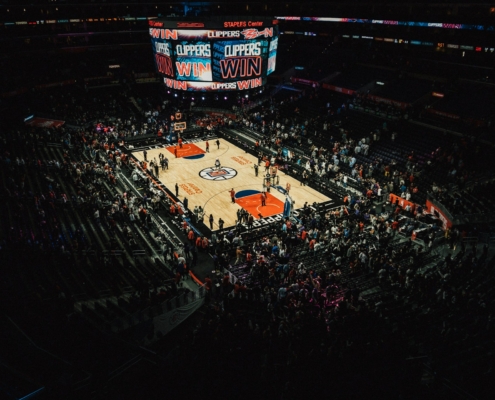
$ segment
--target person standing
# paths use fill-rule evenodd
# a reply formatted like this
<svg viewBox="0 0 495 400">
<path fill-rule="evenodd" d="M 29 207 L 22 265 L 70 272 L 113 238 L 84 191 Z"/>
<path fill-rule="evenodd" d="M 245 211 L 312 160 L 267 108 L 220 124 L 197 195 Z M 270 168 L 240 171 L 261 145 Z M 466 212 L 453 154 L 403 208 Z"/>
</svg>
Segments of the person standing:
<svg viewBox="0 0 495 400">
<path fill-rule="evenodd" d="M 207 295 L 210 296 L 212 291 L 213 285 L 212 281 L 209 275 L 207 275 L 205 279 L 205 287 L 207 291 Z"/>
<path fill-rule="evenodd" d="M 242 263 L 244 253 L 241 247 L 237 247 L 236 254 L 236 256 L 235 265 L 240 263 L 241 261 Z"/>
<path fill-rule="evenodd" d="M 278 168 L 276 165 L 272 165 L 270 168 L 270 172 L 273 185 L 274 183 L 275 185 L 276 179 Z"/>
<path fill-rule="evenodd" d="M 258 177 L 259 168 L 257 164 L 255 162 L 254 165 L 255 176 Z"/>
<path fill-rule="evenodd" d="M 231 191 L 228 192 L 230 192 L 231 200 L 232 203 L 235 203 L 235 192 L 233 188 L 232 187 Z"/>
<path fill-rule="evenodd" d="M 201 246 L 204 252 L 207 252 L 208 250 L 209 245 L 209 241 L 206 236 L 205 237 L 204 236 L 202 240 L 202 244 Z"/>
<path fill-rule="evenodd" d="M 252 229 L 254 223 L 254 219 L 253 215 L 250 214 L 248 217 L 248 223 L 247 221 L 248 229 Z"/>
<path fill-rule="evenodd" d="M 190 243 L 190 245 L 192 245 L 193 246 L 195 242 L 195 235 L 193 230 L 191 229 L 189 229 L 188 233 L 187 231 L 187 236 Z"/>
<path fill-rule="evenodd" d="M 289 194 L 291 187 L 290 183 L 288 182 L 287 181 L 286 188 L 286 193 Z"/>
<path fill-rule="evenodd" d="M 183 147 L 183 142 L 182 138 L 179 138 L 178 140 L 179 148 L 182 149 Z"/>
<path fill-rule="evenodd" d="M 148 161 L 147 158 L 147 152 L 145 149 L 143 152 L 144 160 L 147 161 Z"/>
<path fill-rule="evenodd" d="M 399 226 L 399 222 L 396 220 L 395 219 L 392 223 L 391 227 L 393 232 L 394 236 L 397 234 Z"/>
<path fill-rule="evenodd" d="M 155 176 L 158 178 L 159 176 L 159 166 L 156 162 L 154 165 Z"/>
<path fill-rule="evenodd" d="M 218 150 L 220 147 L 220 142 L 217 138 L 216 142 Z"/>
<path fill-rule="evenodd" d="M 266 196 L 265 192 L 262 192 L 261 195 L 261 206 L 266 206 Z"/>
<path fill-rule="evenodd" d="M 175 186 L 176 197 L 180 196 L 179 195 L 179 187 L 177 182 Z"/>
<path fill-rule="evenodd" d="M 222 230 L 224 226 L 224 220 L 221 218 L 219 218 L 218 225 L 219 225 L 219 229 Z"/>
<path fill-rule="evenodd" d="M 205 144 L 206 148 L 206 152 L 209 153 L 209 143 L 207 140 Z"/>
<path fill-rule="evenodd" d="M 210 230 L 214 230 L 213 229 L 214 218 L 212 214 L 210 214 L 209 218 Z"/>
<path fill-rule="evenodd" d="M 197 250 L 200 250 L 202 247 L 202 237 L 199 235 L 198 235 L 195 241 L 195 245 Z"/>
<path fill-rule="evenodd" d="M 178 150 L 176 145 L 174 148 L 174 153 L 176 159 L 178 156 Z"/>
</svg>

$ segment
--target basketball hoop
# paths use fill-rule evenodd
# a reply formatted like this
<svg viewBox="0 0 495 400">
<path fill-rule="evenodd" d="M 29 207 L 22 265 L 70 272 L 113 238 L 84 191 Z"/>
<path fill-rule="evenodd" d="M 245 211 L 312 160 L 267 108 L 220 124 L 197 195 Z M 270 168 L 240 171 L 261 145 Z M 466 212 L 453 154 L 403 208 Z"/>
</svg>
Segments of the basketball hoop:
<svg viewBox="0 0 495 400">
<path fill-rule="evenodd" d="M 174 131 L 179 132 L 182 137 L 183 130 L 184 131 L 187 127 L 187 126 L 186 122 L 178 122 L 174 123 Z"/>
</svg>

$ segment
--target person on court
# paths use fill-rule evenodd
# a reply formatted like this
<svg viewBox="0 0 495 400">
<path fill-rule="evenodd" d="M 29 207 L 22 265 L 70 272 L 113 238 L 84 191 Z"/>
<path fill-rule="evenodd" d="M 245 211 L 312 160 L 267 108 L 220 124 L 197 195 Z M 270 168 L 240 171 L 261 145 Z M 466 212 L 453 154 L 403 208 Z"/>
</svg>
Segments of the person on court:
<svg viewBox="0 0 495 400">
<path fill-rule="evenodd" d="M 147 158 L 147 152 L 145 149 L 143 152 L 144 160 L 147 161 L 148 161 Z"/>
<path fill-rule="evenodd" d="M 290 183 L 288 181 L 286 185 L 286 190 L 287 194 L 289 194 L 291 187 Z"/>
<path fill-rule="evenodd" d="M 262 192 L 261 195 L 261 206 L 266 206 L 266 196 L 265 192 Z"/>
<path fill-rule="evenodd" d="M 220 146 L 220 142 L 217 138 L 216 142 L 218 150 Z"/>
<path fill-rule="evenodd" d="M 230 192 L 231 200 L 232 203 L 235 203 L 235 192 L 233 188 L 232 187 L 231 191 L 228 192 Z"/>
<path fill-rule="evenodd" d="M 176 183 L 175 187 L 176 197 L 180 196 L 179 195 L 179 187 L 177 183 Z"/>
<path fill-rule="evenodd" d="M 215 167 L 216 169 L 220 169 L 221 165 L 220 161 L 218 160 L 220 159 L 216 159 L 215 162 Z"/>
<path fill-rule="evenodd" d="M 277 173 L 278 169 L 276 165 L 274 165 L 270 167 L 270 171 L 273 184 L 275 184 Z"/>
<path fill-rule="evenodd" d="M 182 150 L 183 145 L 183 141 L 182 138 L 179 138 L 178 141 L 179 146 Z"/>
<path fill-rule="evenodd" d="M 256 178 L 258 175 L 259 168 L 257 164 L 255 162 L 254 165 L 254 169 Z"/>
<path fill-rule="evenodd" d="M 207 140 L 205 144 L 206 148 L 206 152 L 209 153 L 209 143 Z"/>
<path fill-rule="evenodd" d="M 178 151 L 177 147 L 174 147 L 174 154 L 177 159 L 178 156 Z"/>
</svg>

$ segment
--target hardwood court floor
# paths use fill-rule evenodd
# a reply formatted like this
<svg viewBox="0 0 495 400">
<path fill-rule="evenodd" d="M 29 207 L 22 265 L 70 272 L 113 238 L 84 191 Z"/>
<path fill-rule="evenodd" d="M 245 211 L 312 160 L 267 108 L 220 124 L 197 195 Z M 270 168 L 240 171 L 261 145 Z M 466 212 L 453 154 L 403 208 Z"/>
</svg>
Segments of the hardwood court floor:
<svg viewBox="0 0 495 400">
<path fill-rule="evenodd" d="M 147 156 L 148 162 L 154 159 L 159 160 L 159 153 L 164 154 L 169 160 L 169 169 L 164 171 L 160 170 L 159 180 L 175 194 L 175 183 L 179 185 L 179 198 L 182 202 L 187 196 L 189 209 L 193 210 L 196 205 L 204 208 L 205 214 L 204 223 L 208 225 L 208 216 L 212 213 L 215 221 L 213 229 L 218 229 L 218 221 L 220 217 L 225 221 L 225 227 L 234 226 L 237 216 L 236 212 L 241 206 L 236 203 L 232 203 L 229 191 L 233 188 L 236 193 L 243 191 L 247 194 L 263 191 L 263 184 L 264 166 L 259 166 L 259 176 L 255 177 L 254 164 L 258 159 L 226 140 L 220 139 L 220 149 L 214 142 L 210 141 L 210 152 L 205 154 L 205 141 L 200 141 L 190 145 L 184 143 L 182 152 L 186 158 L 181 157 L 181 151 L 177 150 L 179 158 L 175 158 L 173 147 L 167 148 L 147 149 Z M 301 208 L 305 203 L 324 202 L 332 199 L 307 186 L 301 186 L 299 181 L 279 171 L 280 180 L 279 185 L 285 189 L 287 182 L 291 184 L 290 196 L 295 201 L 294 208 Z M 285 196 L 272 187 L 270 194 L 284 203 Z M 143 151 L 132 153 L 140 161 L 144 160 Z M 219 171 L 213 168 L 217 158 L 220 162 L 222 167 Z"/>
</svg>

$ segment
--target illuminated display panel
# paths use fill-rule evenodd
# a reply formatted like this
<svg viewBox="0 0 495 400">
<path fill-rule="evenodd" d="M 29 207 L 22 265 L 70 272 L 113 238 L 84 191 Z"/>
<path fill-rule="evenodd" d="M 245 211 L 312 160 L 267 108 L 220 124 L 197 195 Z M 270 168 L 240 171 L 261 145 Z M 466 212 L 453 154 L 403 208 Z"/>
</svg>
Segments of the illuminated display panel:
<svg viewBox="0 0 495 400">
<path fill-rule="evenodd" d="M 163 20 L 149 21 L 149 29 L 155 61 L 156 69 L 163 78 L 164 84 L 171 89 L 193 91 L 230 91 L 251 89 L 263 86 L 266 82 L 266 77 L 275 70 L 278 41 L 278 21 L 264 18 L 253 19 L 243 21 L 233 20 L 193 21 Z"/>
</svg>

